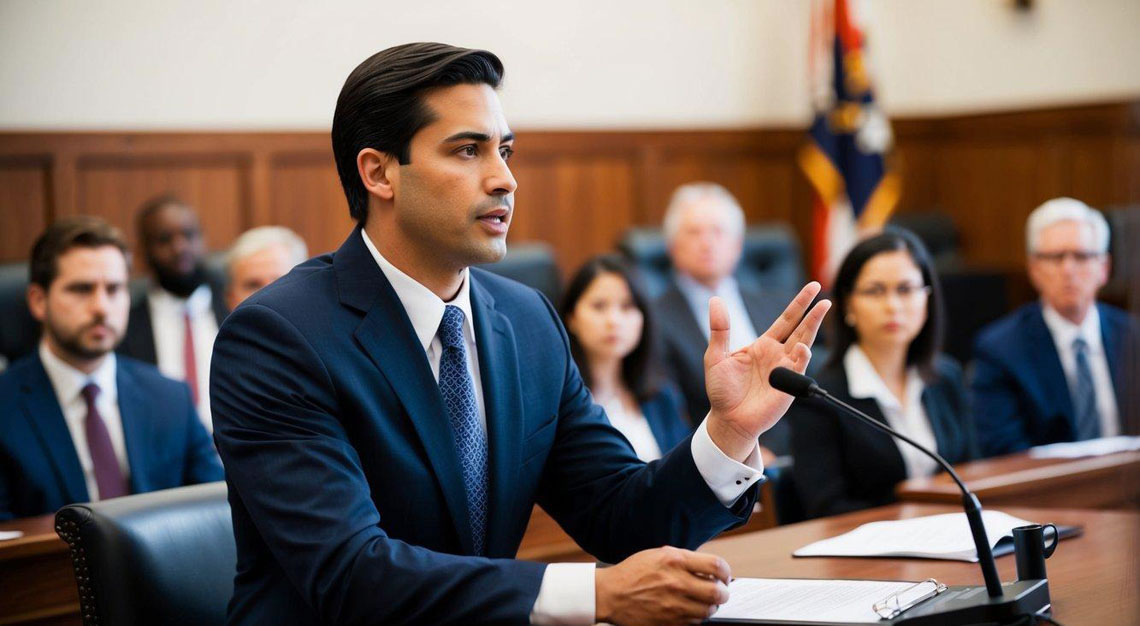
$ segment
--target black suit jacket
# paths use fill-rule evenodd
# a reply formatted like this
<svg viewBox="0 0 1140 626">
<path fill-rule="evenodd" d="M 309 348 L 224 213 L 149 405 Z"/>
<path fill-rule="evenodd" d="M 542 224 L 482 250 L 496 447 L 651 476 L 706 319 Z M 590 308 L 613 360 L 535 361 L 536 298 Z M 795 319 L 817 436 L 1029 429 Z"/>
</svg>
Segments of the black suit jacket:
<svg viewBox="0 0 1140 626">
<path fill-rule="evenodd" d="M 834 409 L 817 399 L 797 399 L 782 420 L 790 423 L 795 464 L 793 471 L 794 482 L 805 512 L 810 517 L 830 515 L 887 504 L 895 500 L 894 491 L 896 485 L 907 477 L 905 465 L 897 444 L 892 437 Z M 936 379 L 928 383 L 922 395 L 922 401 L 936 439 L 938 453 L 952 464 L 966 461 L 978 457 L 972 421 L 968 417 L 961 367 L 949 357 L 941 356 L 936 361 Z M 887 423 L 875 399 L 857 399 L 850 395 L 845 371 L 840 364 L 823 369 L 817 377 L 818 384 L 837 398 L 865 412 L 880 422 Z"/>
<path fill-rule="evenodd" d="M 135 359 L 157 365 L 157 356 L 154 338 L 153 324 L 149 309 L 149 294 L 145 291 L 143 296 L 133 303 L 130 310 L 127 330 L 117 352 Z M 228 314 L 228 310 L 224 301 L 222 286 L 211 282 L 210 287 L 212 294 L 212 308 L 219 328 Z"/>
<path fill-rule="evenodd" d="M 705 385 L 703 359 L 708 341 L 683 294 L 674 280 L 654 304 L 659 331 L 660 350 L 666 371 L 684 394 L 689 421 L 695 426 L 706 416 L 710 408 Z M 741 296 L 752 323 L 758 333 L 762 333 L 773 323 L 793 297 L 794 293 L 760 291 L 740 284 Z M 790 452 L 790 435 L 784 419 L 761 436 L 761 443 L 779 456 Z"/>
</svg>

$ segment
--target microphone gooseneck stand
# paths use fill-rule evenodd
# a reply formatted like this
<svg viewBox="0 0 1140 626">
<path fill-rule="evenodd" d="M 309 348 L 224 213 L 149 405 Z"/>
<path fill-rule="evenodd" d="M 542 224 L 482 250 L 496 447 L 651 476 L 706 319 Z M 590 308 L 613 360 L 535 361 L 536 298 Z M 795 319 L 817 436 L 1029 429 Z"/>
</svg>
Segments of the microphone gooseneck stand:
<svg viewBox="0 0 1140 626">
<path fill-rule="evenodd" d="M 917 606 L 888 623 L 911 626 L 977 624 L 1006 624 L 1024 621 L 1027 615 L 1041 615 L 1051 608 L 1047 579 L 1017 581 L 1003 586 L 998 575 L 995 561 L 983 521 L 981 504 L 945 459 L 906 436 L 833 396 L 821 387 L 811 378 L 781 367 L 772 371 L 769 381 L 772 387 L 798 398 L 817 398 L 860 420 L 865 424 L 901 440 L 918 449 L 938 463 L 951 477 L 962 492 L 962 502 L 976 548 L 985 586 L 986 597 L 981 597 L 978 586 L 952 587 L 948 591 Z"/>
</svg>

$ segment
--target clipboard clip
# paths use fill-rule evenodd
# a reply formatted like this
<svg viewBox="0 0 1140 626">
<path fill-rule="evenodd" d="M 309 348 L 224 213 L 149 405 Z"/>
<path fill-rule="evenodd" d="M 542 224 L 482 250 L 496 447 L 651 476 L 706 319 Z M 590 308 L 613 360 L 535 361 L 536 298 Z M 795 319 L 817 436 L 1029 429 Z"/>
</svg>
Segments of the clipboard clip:
<svg viewBox="0 0 1140 626">
<path fill-rule="evenodd" d="M 920 603 L 936 596 L 946 591 L 948 587 L 931 577 L 901 590 L 873 604 L 872 609 L 882 620 L 892 619 Z"/>
</svg>

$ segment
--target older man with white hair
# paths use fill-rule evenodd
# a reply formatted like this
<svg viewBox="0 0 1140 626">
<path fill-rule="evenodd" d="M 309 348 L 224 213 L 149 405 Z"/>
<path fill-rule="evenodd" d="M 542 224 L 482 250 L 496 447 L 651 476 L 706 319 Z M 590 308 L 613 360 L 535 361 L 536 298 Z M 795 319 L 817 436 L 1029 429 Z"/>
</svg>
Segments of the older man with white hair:
<svg viewBox="0 0 1140 626">
<path fill-rule="evenodd" d="M 246 231 L 235 242 L 227 255 L 226 263 L 228 276 L 226 295 L 228 307 L 232 310 L 254 293 L 289 272 L 294 266 L 308 259 L 307 247 L 302 238 L 289 229 L 281 226 L 262 226 Z"/>
<path fill-rule="evenodd" d="M 1125 312 L 1095 300 L 1109 276 L 1109 229 L 1103 214 L 1072 198 L 1056 198 L 1035 209 L 1027 221 L 1028 274 L 1041 299 L 1019 309 L 983 329 L 977 336 L 971 390 L 979 443 L 984 455 L 997 455 L 1048 443 L 1083 440 L 1120 434 L 1125 362 L 1129 344 L 1137 339 L 1136 323 Z"/>
<path fill-rule="evenodd" d="M 661 334 L 664 363 L 685 396 L 689 419 L 698 424 L 710 410 L 705 385 L 703 359 L 709 336 L 709 301 L 712 296 L 719 296 L 725 304 L 731 319 L 729 349 L 736 350 L 753 342 L 761 331 L 767 329 L 781 312 L 783 303 L 794 294 L 762 292 L 752 287 L 739 284 L 733 276 L 741 257 L 745 226 L 745 216 L 735 197 L 721 185 L 708 182 L 697 182 L 684 185 L 675 190 L 665 214 L 663 228 L 674 273 L 672 283 L 655 303 Z M 760 438 L 763 447 L 778 455 L 789 453 L 789 438 L 786 426 L 779 424 Z"/>
</svg>

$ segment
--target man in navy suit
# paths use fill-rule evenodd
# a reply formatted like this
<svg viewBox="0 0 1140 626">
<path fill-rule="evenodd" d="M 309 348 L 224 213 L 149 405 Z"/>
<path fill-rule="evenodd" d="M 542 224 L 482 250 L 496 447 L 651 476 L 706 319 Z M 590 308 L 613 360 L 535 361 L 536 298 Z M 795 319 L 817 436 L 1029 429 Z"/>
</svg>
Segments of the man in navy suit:
<svg viewBox="0 0 1140 626">
<path fill-rule="evenodd" d="M 1017 451 L 1038 445 L 1113 436 L 1122 432 L 1127 372 L 1136 373 L 1125 357 L 1136 352 L 1137 331 L 1135 321 L 1119 309 L 1096 301 L 1097 292 L 1106 283 L 1109 271 L 1108 248 L 1109 230 L 1104 216 L 1076 199 L 1058 198 L 1042 204 L 1030 216 L 1027 223 L 1028 274 L 1041 299 L 1023 307 L 983 329 L 976 339 L 971 392 L 979 444 L 983 454 L 989 456 Z"/>
<path fill-rule="evenodd" d="M 652 464 L 643 464 L 591 400 L 570 355 L 567 337 L 552 306 L 537 291 L 471 267 L 503 257 L 516 184 L 507 165 L 514 143 L 496 94 L 503 66 L 492 53 L 437 44 L 407 44 L 372 55 L 350 74 L 337 101 L 332 133 L 337 168 L 357 227 L 336 252 L 309 261 L 248 299 L 224 322 L 215 345 L 211 391 L 217 443 L 227 470 L 238 557 L 230 624 L 292 623 L 673 623 L 703 618 L 727 597 L 728 566 L 718 557 L 665 546 L 692 548 L 747 517 L 762 479 L 756 438 L 782 415 L 792 399 L 767 387 L 768 373 L 779 364 L 803 370 L 827 304 L 806 311 L 819 286 L 807 286 L 777 323 L 754 343 L 728 354 L 729 322 L 722 303 L 715 301 L 706 367 L 712 410 L 693 435 Z M 533 563 L 513 560 L 535 501 L 541 505 L 588 551 L 613 565 Z"/>
<path fill-rule="evenodd" d="M 69 503 L 90 501 L 222 479 L 221 465 L 207 434 L 196 415 L 187 386 L 161 376 L 154 367 L 113 354 L 127 323 L 129 303 L 126 247 L 117 230 L 97 218 L 81 217 L 57 221 L 35 242 L 30 265 L 29 308 L 44 329 L 38 351 L 18 361 L 0 376 L 0 519 L 47 514 Z"/>
</svg>

